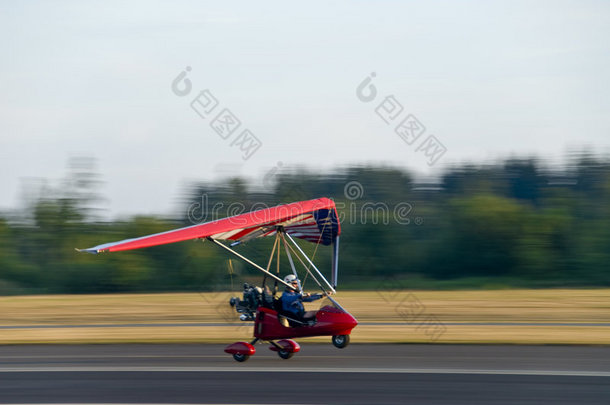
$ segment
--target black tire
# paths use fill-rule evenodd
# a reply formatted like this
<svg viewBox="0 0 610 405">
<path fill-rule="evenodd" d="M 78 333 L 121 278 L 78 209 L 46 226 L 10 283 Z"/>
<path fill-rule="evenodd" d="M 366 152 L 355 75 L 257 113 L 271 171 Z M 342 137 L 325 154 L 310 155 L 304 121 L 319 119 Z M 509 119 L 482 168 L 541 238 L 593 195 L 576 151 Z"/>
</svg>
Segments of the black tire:
<svg viewBox="0 0 610 405">
<path fill-rule="evenodd" d="M 294 354 L 293 352 L 283 351 L 285 350 L 279 350 L 278 353 L 279 357 L 285 360 L 290 359 Z"/>
<path fill-rule="evenodd" d="M 233 358 L 238 362 L 244 362 L 248 360 L 250 356 L 248 355 L 235 353 L 234 355 L 233 353 Z"/>
<path fill-rule="evenodd" d="M 349 344 L 350 340 L 350 335 L 334 335 L 332 338 L 332 342 L 334 346 L 341 349 L 341 348 L 345 348 Z"/>
</svg>

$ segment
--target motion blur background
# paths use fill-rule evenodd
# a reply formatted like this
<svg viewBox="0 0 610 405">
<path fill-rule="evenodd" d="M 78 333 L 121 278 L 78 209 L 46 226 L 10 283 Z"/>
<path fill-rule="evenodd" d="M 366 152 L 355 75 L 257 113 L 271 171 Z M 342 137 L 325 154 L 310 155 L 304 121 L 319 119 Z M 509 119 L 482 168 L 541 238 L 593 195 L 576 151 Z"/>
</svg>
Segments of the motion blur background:
<svg viewBox="0 0 610 405">
<path fill-rule="evenodd" d="M 272 205 L 325 196 L 335 199 L 342 223 L 340 288 L 371 289 L 382 279 L 398 280 L 410 288 L 431 289 L 525 287 L 600 287 L 610 285 L 610 45 L 610 5 L 605 2 L 358 2 L 316 2 L 303 6 L 280 3 L 122 2 L 3 2 L 0 74 L 0 294 L 203 291 L 229 289 L 256 274 L 238 263 L 229 264 L 224 253 L 202 242 L 189 242 L 119 254 L 95 256 L 75 253 L 74 249 L 164 231 Z M 225 107 L 242 123 L 234 134 L 218 133 L 210 122 Z M 192 103 L 204 89 L 220 103 L 212 115 L 204 118 Z M 260 144 L 252 154 L 243 154 L 234 137 L 247 127 Z M 419 139 L 401 135 L 395 129 L 408 114 L 416 118 Z M 257 241 L 238 248 L 262 262 L 268 241 Z M 306 246 L 328 270 L 330 262 L 326 249 Z M 439 143 L 431 156 L 420 142 L 431 137 Z"/>
<path fill-rule="evenodd" d="M 610 282 L 610 162 L 588 155 L 576 155 L 564 167 L 551 169 L 535 159 L 511 159 L 492 165 L 462 165 L 445 171 L 437 183 L 416 183 L 408 171 L 394 168 L 356 166 L 323 173 L 298 170 L 277 175 L 271 190 L 253 190 L 245 180 L 237 178 L 208 183 L 195 183 L 185 189 L 183 206 L 173 218 L 158 216 L 137 216 L 115 221 L 97 221 L 103 197 L 95 191 L 101 175 L 91 171 L 90 160 L 77 159 L 62 186 L 30 200 L 17 213 L 3 217 L 0 229 L 0 273 L 2 294 L 151 291 L 205 291 L 230 287 L 234 277 L 239 281 L 257 274 L 238 263 L 228 264 L 226 254 L 213 245 L 193 241 L 117 254 L 100 255 L 76 254 L 74 247 L 90 247 L 99 243 L 159 232 L 278 204 L 323 196 L 335 198 L 342 226 L 341 253 L 341 288 L 372 288 L 385 278 L 397 278 L 410 288 L 608 286 Z M 240 251 L 265 264 L 270 241 L 258 240 L 239 247 Z M 316 254 L 324 269 L 331 268 L 327 250 L 302 244 L 310 254 Z"/>
</svg>

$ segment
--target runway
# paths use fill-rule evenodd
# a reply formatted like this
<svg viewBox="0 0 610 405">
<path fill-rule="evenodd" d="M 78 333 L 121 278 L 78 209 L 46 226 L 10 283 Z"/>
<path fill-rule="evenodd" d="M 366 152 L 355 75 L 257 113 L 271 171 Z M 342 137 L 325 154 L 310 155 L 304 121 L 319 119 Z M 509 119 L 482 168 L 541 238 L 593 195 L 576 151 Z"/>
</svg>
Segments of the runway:
<svg viewBox="0 0 610 405">
<path fill-rule="evenodd" d="M 495 404 L 610 404 L 610 347 L 555 346 L 401 345 L 351 345 L 341 351 L 331 345 L 309 344 L 302 340 L 302 351 L 289 360 L 282 360 L 262 344 L 257 345 L 257 353 L 247 363 L 236 363 L 223 351 L 224 345 L 82 345 L 0 346 L 0 403 L 67 403 L 248 404 Z"/>
</svg>

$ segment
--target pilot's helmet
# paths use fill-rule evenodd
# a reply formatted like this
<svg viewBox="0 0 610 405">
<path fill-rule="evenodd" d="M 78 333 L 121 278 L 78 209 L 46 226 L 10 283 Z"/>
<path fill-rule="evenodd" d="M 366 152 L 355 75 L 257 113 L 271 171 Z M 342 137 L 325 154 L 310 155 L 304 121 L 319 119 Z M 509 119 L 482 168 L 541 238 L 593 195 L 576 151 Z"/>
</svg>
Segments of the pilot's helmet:
<svg viewBox="0 0 610 405">
<path fill-rule="evenodd" d="M 291 284 L 295 282 L 299 282 L 298 278 L 293 274 L 289 274 L 284 278 L 284 282 L 288 284 Z"/>
</svg>

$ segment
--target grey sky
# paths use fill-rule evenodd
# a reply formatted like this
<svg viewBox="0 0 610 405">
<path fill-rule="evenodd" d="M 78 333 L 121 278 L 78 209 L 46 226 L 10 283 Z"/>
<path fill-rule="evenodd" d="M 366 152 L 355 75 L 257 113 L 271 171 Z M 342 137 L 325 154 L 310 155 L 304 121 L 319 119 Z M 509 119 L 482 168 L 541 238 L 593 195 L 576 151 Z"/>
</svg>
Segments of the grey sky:
<svg viewBox="0 0 610 405">
<path fill-rule="evenodd" d="M 301 5 L 284 2 L 108 2 L 2 2 L 0 82 L 0 209 L 18 206 L 21 179 L 31 177 L 62 178 L 69 156 L 95 156 L 105 183 L 100 192 L 109 198 L 111 214 L 170 213 L 186 180 L 217 178 L 228 171 L 258 180 L 279 161 L 286 167 L 302 163 L 318 169 L 354 163 L 387 163 L 411 168 L 424 174 L 437 172 L 445 165 L 466 160 L 482 161 L 517 153 L 559 158 L 571 148 L 587 147 L 608 153 L 610 142 L 610 3 L 602 1 L 507 2 L 414 2 L 398 1 L 306 2 Z M 404 107 L 404 114 L 414 114 L 426 127 L 425 137 L 433 134 L 448 150 L 432 168 L 415 145 L 408 145 L 373 111 L 382 99 L 392 94 Z M 245 162 L 239 149 L 219 135 L 190 106 L 190 102 L 206 88 L 220 101 L 218 109 L 227 108 L 260 140 L 263 146 Z M 373 71 L 379 95 L 373 103 L 364 103 L 356 97 L 356 87 Z M 187 96 L 179 97 L 171 91 L 171 83 L 188 65 L 192 68 L 188 76 L 194 90 Z"/>
</svg>

